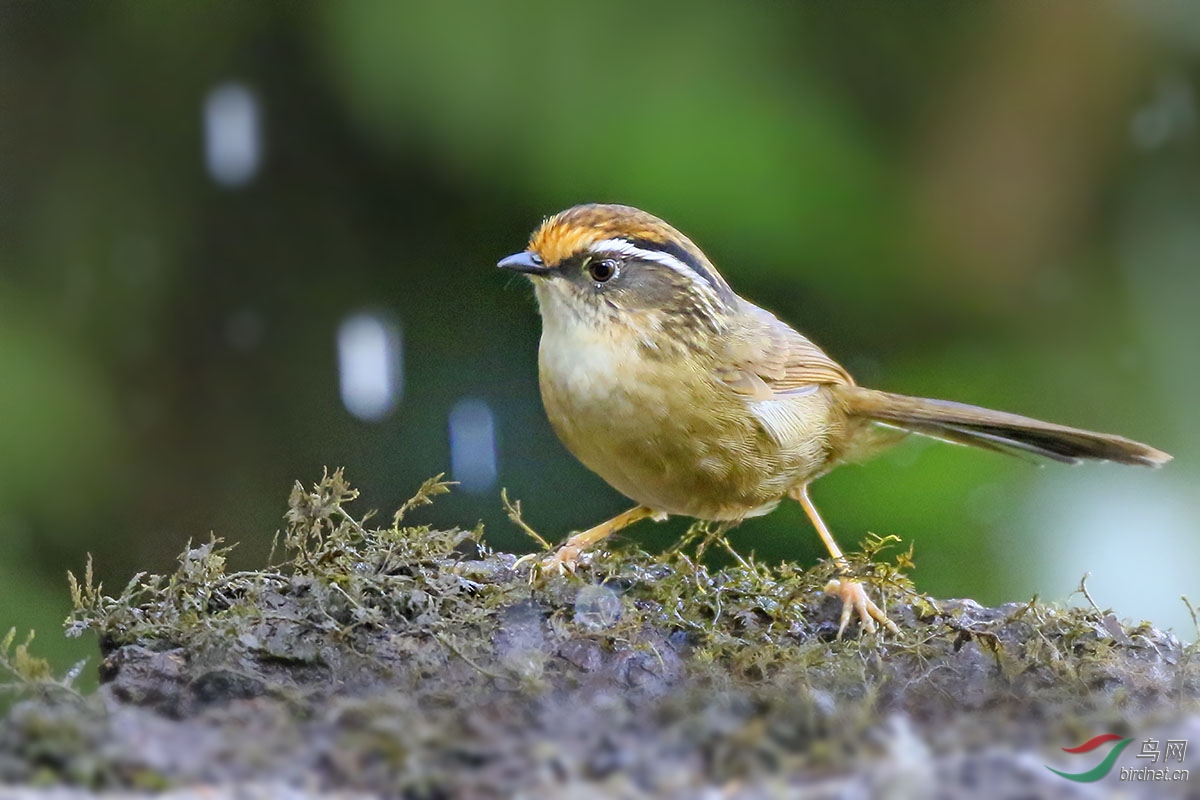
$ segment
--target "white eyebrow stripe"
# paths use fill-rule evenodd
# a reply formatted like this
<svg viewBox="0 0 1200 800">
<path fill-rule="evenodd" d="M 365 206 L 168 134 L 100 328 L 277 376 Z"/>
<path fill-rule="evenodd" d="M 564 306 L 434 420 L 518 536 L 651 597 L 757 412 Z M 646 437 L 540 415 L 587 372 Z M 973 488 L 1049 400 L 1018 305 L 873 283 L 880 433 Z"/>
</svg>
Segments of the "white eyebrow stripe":
<svg viewBox="0 0 1200 800">
<path fill-rule="evenodd" d="M 600 254 L 617 255 L 637 258 L 641 260 L 655 262 L 695 279 L 699 277 L 692 268 L 668 253 L 640 248 L 623 239 L 617 238 L 596 241 L 589 249 L 592 253 Z"/>
<path fill-rule="evenodd" d="M 708 319 L 716 319 L 720 299 L 714 288 L 691 267 L 672 255 L 665 252 L 640 248 L 621 238 L 614 238 L 596 241 L 588 248 L 589 252 L 598 255 L 615 255 L 635 258 L 660 264 L 687 277 L 696 292 L 694 298 L 700 303 Z"/>
</svg>

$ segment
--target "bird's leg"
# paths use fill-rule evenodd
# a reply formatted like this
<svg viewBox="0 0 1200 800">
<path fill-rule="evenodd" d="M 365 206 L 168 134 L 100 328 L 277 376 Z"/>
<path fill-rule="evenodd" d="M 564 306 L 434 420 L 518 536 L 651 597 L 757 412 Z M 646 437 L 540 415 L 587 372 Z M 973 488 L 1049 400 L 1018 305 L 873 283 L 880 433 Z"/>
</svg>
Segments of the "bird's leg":
<svg viewBox="0 0 1200 800">
<path fill-rule="evenodd" d="M 540 570 L 556 570 L 563 574 L 575 572 L 580 558 L 584 551 L 628 526 L 645 518 L 660 516 L 647 506 L 637 506 L 607 521 L 569 537 L 558 549 L 539 563 Z M 516 566 L 538 558 L 538 554 L 531 554 L 518 559 Z"/>
<path fill-rule="evenodd" d="M 848 562 L 809 497 L 807 483 L 790 490 L 789 495 L 800 503 L 841 571 L 843 577 L 831 579 L 825 588 L 825 592 L 842 600 L 843 605 L 837 637 L 841 638 L 850 620 L 852 612 L 856 613 L 866 631 L 874 633 L 876 620 L 893 633 L 899 633 L 899 629 L 867 595 L 862 583 L 848 579 Z"/>
</svg>

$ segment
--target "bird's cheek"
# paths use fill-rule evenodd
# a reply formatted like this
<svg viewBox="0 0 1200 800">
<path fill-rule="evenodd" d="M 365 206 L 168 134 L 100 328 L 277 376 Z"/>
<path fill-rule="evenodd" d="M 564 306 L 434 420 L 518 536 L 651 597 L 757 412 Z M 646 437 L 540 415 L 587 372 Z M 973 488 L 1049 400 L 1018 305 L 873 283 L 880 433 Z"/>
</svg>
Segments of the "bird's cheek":
<svg viewBox="0 0 1200 800">
<path fill-rule="evenodd" d="M 574 287 L 563 280 L 551 278 L 535 281 L 535 292 L 543 319 L 543 324 L 547 330 L 568 330 L 580 325 L 588 325 L 591 317 L 585 298 L 579 297 Z"/>
<path fill-rule="evenodd" d="M 569 311 L 569 298 L 564 296 L 561 286 L 557 286 L 558 282 L 547 278 L 538 278 L 533 281 L 534 290 L 543 316 L 548 317 L 561 316 Z"/>
</svg>

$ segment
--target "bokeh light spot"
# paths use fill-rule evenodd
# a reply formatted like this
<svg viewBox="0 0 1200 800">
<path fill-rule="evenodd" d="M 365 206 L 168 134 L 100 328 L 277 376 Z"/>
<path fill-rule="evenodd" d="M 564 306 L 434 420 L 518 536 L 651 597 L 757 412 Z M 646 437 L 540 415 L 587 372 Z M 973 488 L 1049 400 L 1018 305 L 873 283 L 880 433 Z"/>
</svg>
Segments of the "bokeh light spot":
<svg viewBox="0 0 1200 800">
<path fill-rule="evenodd" d="M 393 322 L 373 313 L 359 312 L 347 317 L 339 327 L 337 337 L 338 361 L 341 399 L 346 409 L 357 418 L 367 421 L 377 421 L 387 416 L 397 404 L 403 388 L 402 363 L 402 342 L 399 327 Z"/>
<path fill-rule="evenodd" d="M 238 83 L 225 83 L 213 89 L 206 98 L 204 109 L 205 155 L 208 172 L 215 182 L 225 187 L 234 188 L 248 184 L 255 176 L 261 163 L 261 116 L 257 97 L 246 87 Z"/>
<path fill-rule="evenodd" d="M 480 493 L 488 490 L 494 485 L 497 477 L 497 463 L 494 418 L 488 404 L 476 399 L 463 399 L 455 405 L 449 416 L 449 428 L 451 467 L 453 478 L 459 482 L 463 490 L 472 493 Z"/>
</svg>

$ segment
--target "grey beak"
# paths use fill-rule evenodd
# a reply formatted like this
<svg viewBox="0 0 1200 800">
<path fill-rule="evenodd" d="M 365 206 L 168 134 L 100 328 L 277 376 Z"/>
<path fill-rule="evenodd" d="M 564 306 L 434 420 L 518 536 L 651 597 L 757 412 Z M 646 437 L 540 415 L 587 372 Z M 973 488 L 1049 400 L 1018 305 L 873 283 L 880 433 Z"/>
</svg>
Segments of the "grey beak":
<svg viewBox="0 0 1200 800">
<path fill-rule="evenodd" d="M 504 258 L 496 264 L 500 268 L 528 274 L 544 274 L 550 271 L 539 255 L 528 251 L 524 251 Z"/>
</svg>

